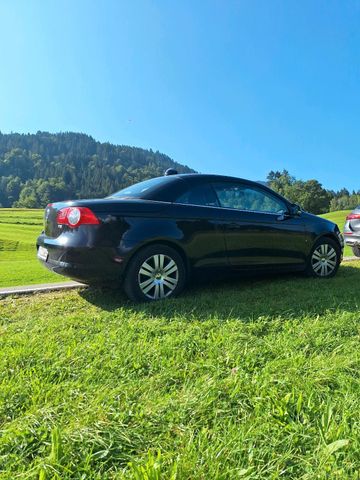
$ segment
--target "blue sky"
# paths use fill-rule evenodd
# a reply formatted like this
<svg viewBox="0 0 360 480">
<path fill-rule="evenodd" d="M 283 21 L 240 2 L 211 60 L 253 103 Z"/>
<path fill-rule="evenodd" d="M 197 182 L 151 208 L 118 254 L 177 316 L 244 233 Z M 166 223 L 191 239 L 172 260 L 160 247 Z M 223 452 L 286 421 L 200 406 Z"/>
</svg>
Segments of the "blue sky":
<svg viewBox="0 0 360 480">
<path fill-rule="evenodd" d="M 78 131 L 90 134 L 98 140 L 138 146 L 158 150 L 202 172 L 224 173 L 257 180 L 264 179 L 270 170 L 286 168 L 299 179 L 317 178 L 327 188 L 360 189 L 358 170 L 360 145 L 360 1 L 228 0 L 152 0 L 59 0 L 55 1 L 31 0 L 0 0 L 0 34 L 1 56 L 0 95 L 0 128 L 1 132 Z"/>
</svg>

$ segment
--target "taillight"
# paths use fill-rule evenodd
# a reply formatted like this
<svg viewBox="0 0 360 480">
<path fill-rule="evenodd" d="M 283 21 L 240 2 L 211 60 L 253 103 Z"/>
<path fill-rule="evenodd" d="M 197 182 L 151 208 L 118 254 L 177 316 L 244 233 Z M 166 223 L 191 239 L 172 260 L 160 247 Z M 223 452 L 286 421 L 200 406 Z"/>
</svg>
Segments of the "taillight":
<svg viewBox="0 0 360 480">
<path fill-rule="evenodd" d="M 346 220 L 351 220 L 358 219 L 359 221 L 360 217 L 360 214 L 349 214 L 346 218 Z"/>
<path fill-rule="evenodd" d="M 57 223 L 59 224 L 66 225 L 72 228 L 78 227 L 83 224 L 100 224 L 100 221 L 90 209 L 86 207 L 67 207 L 59 210 L 57 214 Z"/>
</svg>

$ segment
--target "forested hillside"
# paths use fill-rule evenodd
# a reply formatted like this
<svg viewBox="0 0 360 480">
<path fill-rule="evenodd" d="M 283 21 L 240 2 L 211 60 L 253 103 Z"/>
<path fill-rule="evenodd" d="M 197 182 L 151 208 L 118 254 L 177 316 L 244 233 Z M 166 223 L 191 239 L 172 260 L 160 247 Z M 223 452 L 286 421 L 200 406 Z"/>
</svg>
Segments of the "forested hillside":
<svg viewBox="0 0 360 480">
<path fill-rule="evenodd" d="M 38 132 L 34 134 L 0 134 L 0 207 L 42 207 L 51 201 L 74 198 L 104 197 L 130 184 L 149 178 L 162 175 L 165 169 L 172 167 L 181 172 L 193 172 L 190 168 L 174 162 L 170 157 L 161 153 L 129 146 L 98 142 L 88 135 L 70 132 L 53 134 L 46 132 Z"/>
</svg>

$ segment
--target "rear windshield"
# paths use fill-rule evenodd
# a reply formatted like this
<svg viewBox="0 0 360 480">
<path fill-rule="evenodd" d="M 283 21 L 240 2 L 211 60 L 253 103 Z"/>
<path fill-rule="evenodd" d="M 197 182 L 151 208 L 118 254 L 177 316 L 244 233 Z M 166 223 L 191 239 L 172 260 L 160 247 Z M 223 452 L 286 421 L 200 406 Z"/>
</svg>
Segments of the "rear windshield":
<svg viewBox="0 0 360 480">
<path fill-rule="evenodd" d="M 175 180 L 173 177 L 158 177 L 154 178 L 132 185 L 121 190 L 113 194 L 109 198 L 117 197 L 116 198 L 122 197 L 131 198 L 151 198 L 151 194 L 172 182 Z"/>
</svg>

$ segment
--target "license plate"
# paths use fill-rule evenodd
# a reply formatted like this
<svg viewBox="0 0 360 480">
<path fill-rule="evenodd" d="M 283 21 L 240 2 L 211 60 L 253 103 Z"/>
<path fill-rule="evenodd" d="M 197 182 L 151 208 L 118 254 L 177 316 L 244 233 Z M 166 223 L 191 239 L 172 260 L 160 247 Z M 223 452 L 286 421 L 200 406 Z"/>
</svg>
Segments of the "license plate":
<svg viewBox="0 0 360 480">
<path fill-rule="evenodd" d="M 38 258 L 44 261 L 47 261 L 48 255 L 48 250 L 45 248 L 41 246 L 40 245 L 37 254 Z"/>
</svg>

